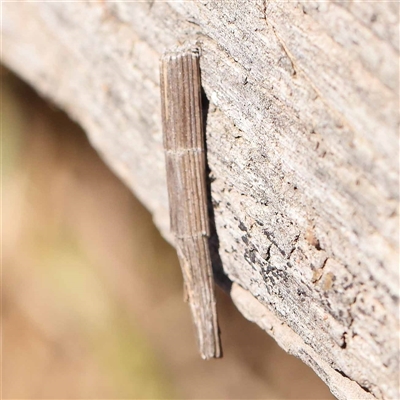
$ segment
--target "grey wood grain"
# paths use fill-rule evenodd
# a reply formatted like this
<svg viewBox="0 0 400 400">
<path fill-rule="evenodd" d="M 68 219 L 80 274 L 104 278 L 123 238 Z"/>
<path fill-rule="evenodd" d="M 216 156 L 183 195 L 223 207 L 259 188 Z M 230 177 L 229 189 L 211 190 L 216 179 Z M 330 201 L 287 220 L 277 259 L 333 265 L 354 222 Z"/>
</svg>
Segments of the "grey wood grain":
<svg viewBox="0 0 400 400">
<path fill-rule="evenodd" d="M 160 231 L 170 241 L 166 178 L 161 128 L 158 70 L 158 60 L 163 51 L 181 41 L 196 38 L 202 42 L 202 84 L 210 103 L 206 128 L 207 158 L 211 173 L 211 190 L 219 256 L 225 273 L 256 300 L 249 302 L 232 291 L 236 304 L 261 305 L 285 325 L 297 344 L 291 351 L 314 368 L 339 398 L 398 398 L 399 271 L 398 218 L 398 130 L 399 4 L 384 2 L 330 2 L 230 1 L 216 2 L 203 0 L 198 2 L 100 3 L 3 3 L 3 62 L 64 109 L 85 128 L 91 141 L 114 171 L 120 176 L 150 210 Z M 259 312 L 248 313 L 255 322 L 264 326 Z M 279 341 L 279 329 L 266 330 Z"/>
</svg>

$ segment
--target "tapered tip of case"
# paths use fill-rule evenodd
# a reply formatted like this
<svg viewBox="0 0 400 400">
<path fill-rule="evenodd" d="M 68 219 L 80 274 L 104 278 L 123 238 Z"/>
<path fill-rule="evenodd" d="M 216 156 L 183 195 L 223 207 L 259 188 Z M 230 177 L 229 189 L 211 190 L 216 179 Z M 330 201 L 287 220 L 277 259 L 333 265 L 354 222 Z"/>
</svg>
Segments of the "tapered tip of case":
<svg viewBox="0 0 400 400">
<path fill-rule="evenodd" d="M 216 352 L 209 354 L 205 354 L 203 353 L 201 354 L 201 358 L 204 360 L 218 359 L 223 357 L 222 352 L 215 353 Z"/>
<path fill-rule="evenodd" d="M 200 347 L 200 354 L 202 359 L 207 360 L 219 358 L 222 358 L 223 356 L 221 344 L 219 335 L 219 333 L 217 337 L 210 338 L 210 341 L 207 342 L 203 344 L 204 345 Z"/>
</svg>

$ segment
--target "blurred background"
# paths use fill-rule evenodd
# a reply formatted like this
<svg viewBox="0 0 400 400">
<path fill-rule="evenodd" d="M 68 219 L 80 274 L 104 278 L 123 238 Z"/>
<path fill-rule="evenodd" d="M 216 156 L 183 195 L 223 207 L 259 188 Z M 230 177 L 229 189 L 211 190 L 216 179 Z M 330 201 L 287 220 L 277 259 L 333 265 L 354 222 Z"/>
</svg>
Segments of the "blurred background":
<svg viewBox="0 0 400 400">
<path fill-rule="evenodd" d="M 202 361 L 198 353 L 188 305 L 183 302 L 182 283 L 178 261 L 174 249 L 163 240 L 152 222 L 151 216 L 126 187 L 110 171 L 90 145 L 83 131 L 62 112 L 38 96 L 35 92 L 6 69 L 2 67 L 2 216 L 2 322 L 3 326 L 2 391 L 3 398 L 43 399 L 47 398 L 104 399 L 333 399 L 328 389 L 308 367 L 279 348 L 267 334 L 241 316 L 225 293 L 217 289 L 218 307 L 224 352 L 223 360 Z"/>
</svg>

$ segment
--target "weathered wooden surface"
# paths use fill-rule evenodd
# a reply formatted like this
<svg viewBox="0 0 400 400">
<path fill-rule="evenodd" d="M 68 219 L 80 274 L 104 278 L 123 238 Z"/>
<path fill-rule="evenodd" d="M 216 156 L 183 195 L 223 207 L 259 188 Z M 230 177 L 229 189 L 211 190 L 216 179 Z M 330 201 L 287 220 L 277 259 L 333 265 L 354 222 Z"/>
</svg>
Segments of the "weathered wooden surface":
<svg viewBox="0 0 400 400">
<path fill-rule="evenodd" d="M 220 258 L 225 272 L 234 283 L 232 297 L 244 314 L 269 332 L 285 348 L 308 363 L 327 383 L 338 398 L 398 398 L 398 290 L 398 130 L 399 5 L 395 3 L 233 1 L 215 2 L 203 0 L 199 2 L 99 3 L 72 2 L 2 3 L 2 61 L 63 108 L 85 128 L 93 144 L 108 163 L 152 212 L 156 223 L 164 235 L 170 239 L 159 99 L 158 60 L 161 52 L 180 41 L 196 38 L 203 43 L 202 76 L 204 89 L 210 101 L 207 123 L 207 155 L 212 179 L 211 188 Z"/>
</svg>

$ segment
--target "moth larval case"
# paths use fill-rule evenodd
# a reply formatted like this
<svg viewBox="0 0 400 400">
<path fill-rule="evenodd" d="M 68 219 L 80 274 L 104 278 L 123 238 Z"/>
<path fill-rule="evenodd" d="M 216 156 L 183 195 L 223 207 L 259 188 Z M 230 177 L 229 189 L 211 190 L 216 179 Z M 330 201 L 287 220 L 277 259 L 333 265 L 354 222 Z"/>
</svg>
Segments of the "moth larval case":
<svg viewBox="0 0 400 400">
<path fill-rule="evenodd" d="M 185 47 L 172 52 L 165 53 L 160 62 L 160 80 L 162 104 L 162 120 L 166 165 L 171 227 L 175 237 L 178 255 L 184 279 L 185 290 L 196 329 L 200 353 L 204 359 L 222 357 L 217 316 L 211 258 L 208 245 L 208 238 L 210 230 L 207 207 L 206 170 L 204 147 L 204 138 L 201 96 L 200 65 L 199 67 L 200 48 L 194 47 Z"/>
</svg>

